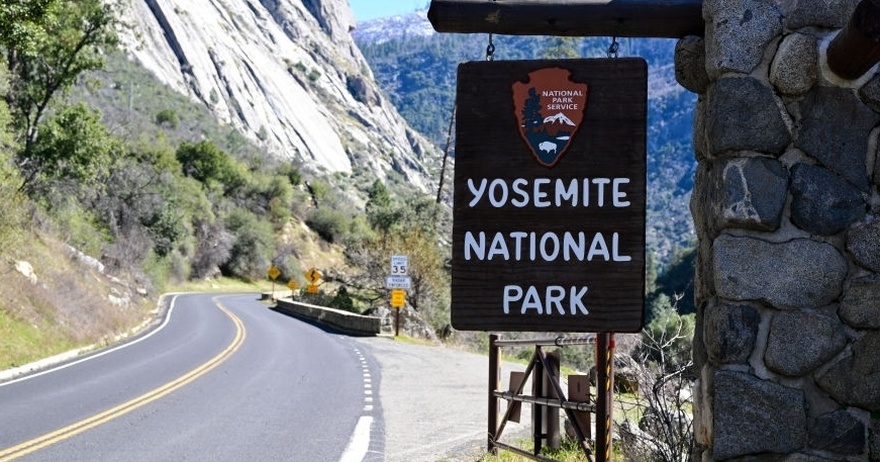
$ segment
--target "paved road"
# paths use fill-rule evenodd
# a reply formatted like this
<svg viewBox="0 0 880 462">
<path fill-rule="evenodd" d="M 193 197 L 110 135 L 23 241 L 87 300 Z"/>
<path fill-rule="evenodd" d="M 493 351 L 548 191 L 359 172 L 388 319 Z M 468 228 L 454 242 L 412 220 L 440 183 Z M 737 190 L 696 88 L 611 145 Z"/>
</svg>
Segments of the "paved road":
<svg viewBox="0 0 880 462">
<path fill-rule="evenodd" d="M 208 295 L 191 295 L 178 298 L 166 325 L 141 341 L 61 370 L 0 386 L 0 460 L 51 461 L 316 461 L 361 460 L 370 449 L 368 437 L 360 455 L 348 452 L 352 438 L 365 425 L 360 425 L 366 412 L 366 384 L 371 365 L 352 338 L 328 335 L 321 330 L 268 309 L 253 295 L 220 297 L 217 303 Z"/>
<path fill-rule="evenodd" d="M 356 338 L 332 333 L 271 310 L 253 295 L 229 296 L 189 295 L 178 297 L 165 325 L 134 343 L 42 375 L 0 384 L 0 460 L 51 461 L 191 461 L 434 462 L 476 461 L 485 448 L 488 359 L 484 356 L 441 347 L 406 344 L 386 337 Z"/>
</svg>

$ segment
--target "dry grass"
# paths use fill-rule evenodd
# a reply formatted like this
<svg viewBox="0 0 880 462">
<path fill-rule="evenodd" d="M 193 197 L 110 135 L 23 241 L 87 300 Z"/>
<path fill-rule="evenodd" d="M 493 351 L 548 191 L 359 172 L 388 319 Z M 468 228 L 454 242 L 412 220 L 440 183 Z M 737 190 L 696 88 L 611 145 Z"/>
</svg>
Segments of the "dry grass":
<svg viewBox="0 0 880 462">
<path fill-rule="evenodd" d="M 75 348 L 109 342 L 118 335 L 141 323 L 148 314 L 154 302 L 137 294 L 135 287 L 119 279 L 114 279 L 70 257 L 70 252 L 64 244 L 31 232 L 28 236 L 29 245 L 19 248 L 18 261 L 27 261 L 34 269 L 37 279 L 34 283 L 14 269 L 15 260 L 0 261 L 0 274 L 4 278 L 0 288 L 0 369 L 17 366 L 40 358 L 60 353 Z M 127 299 L 127 303 L 113 303 L 110 298 Z"/>
</svg>

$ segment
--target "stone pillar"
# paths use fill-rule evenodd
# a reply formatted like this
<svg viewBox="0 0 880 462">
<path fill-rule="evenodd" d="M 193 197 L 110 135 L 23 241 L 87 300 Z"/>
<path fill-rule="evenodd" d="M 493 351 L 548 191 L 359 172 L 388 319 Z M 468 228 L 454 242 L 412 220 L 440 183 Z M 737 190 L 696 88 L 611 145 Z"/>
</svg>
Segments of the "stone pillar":
<svg viewBox="0 0 880 462">
<path fill-rule="evenodd" d="M 700 240 L 696 276 L 697 330 L 694 341 L 694 359 L 699 371 L 695 397 L 695 448 L 691 461 L 880 461 L 880 214 L 878 137 L 880 120 L 880 76 L 875 68 L 857 81 L 844 81 L 827 71 L 825 51 L 830 40 L 845 25 L 857 4 L 856 0 L 705 0 L 702 13 L 706 22 L 706 36 L 680 39 L 676 51 L 676 74 L 680 84 L 699 95 L 694 124 L 694 147 L 699 164 L 690 208 Z"/>
</svg>

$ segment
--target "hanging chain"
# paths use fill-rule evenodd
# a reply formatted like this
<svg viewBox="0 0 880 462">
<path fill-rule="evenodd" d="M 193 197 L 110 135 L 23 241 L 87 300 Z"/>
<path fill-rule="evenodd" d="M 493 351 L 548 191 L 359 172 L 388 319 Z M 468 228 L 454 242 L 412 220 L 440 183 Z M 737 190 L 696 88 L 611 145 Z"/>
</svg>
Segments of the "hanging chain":
<svg viewBox="0 0 880 462">
<path fill-rule="evenodd" d="M 494 58 L 495 46 L 493 42 L 493 35 L 490 31 L 488 38 L 488 45 L 486 49 L 486 55 L 485 60 L 488 61 L 494 61 Z"/>
<path fill-rule="evenodd" d="M 488 36 L 488 44 L 486 49 L 486 53 L 485 60 L 488 61 L 494 61 L 495 46 L 493 42 L 493 35 L 491 31 Z M 494 2 L 498 0 L 488 0 L 491 2 Z"/>
<path fill-rule="evenodd" d="M 618 57 L 619 47 L 619 42 L 617 42 L 617 40 L 616 36 L 612 38 L 612 41 L 608 49 L 607 53 L 607 57 L 610 58 L 616 58 Z"/>
</svg>

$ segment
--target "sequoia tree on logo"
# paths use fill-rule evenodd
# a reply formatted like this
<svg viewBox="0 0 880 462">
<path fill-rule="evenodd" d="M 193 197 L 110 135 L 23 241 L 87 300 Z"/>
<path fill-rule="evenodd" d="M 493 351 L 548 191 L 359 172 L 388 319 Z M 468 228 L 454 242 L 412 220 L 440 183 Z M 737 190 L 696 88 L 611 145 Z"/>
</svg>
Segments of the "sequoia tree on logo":
<svg viewBox="0 0 880 462">
<path fill-rule="evenodd" d="M 521 136 L 539 163 L 547 167 L 552 167 L 560 160 L 569 147 L 573 138 L 580 127 L 587 102 L 588 85 L 584 83 L 576 83 L 571 80 L 571 71 L 555 67 L 542 69 L 529 73 L 527 82 L 515 82 L 512 86 L 515 110 Z"/>
</svg>

